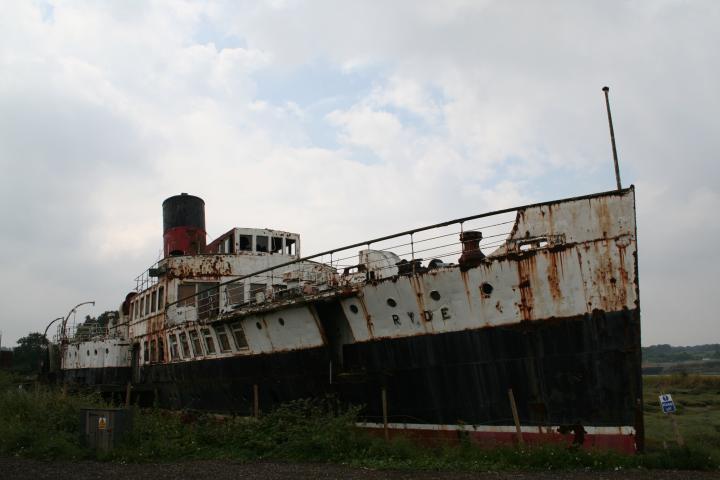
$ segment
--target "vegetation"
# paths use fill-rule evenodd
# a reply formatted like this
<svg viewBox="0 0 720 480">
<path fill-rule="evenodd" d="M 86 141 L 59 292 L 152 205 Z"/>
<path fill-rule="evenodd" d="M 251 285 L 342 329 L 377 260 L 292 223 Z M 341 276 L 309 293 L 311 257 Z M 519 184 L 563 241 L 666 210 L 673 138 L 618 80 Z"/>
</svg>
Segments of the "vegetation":
<svg viewBox="0 0 720 480">
<path fill-rule="evenodd" d="M 720 360 L 720 344 L 710 344 L 694 346 L 684 346 L 676 347 L 666 344 L 661 344 L 642 348 L 643 362 L 652 363 L 673 363 L 689 361 L 716 360 Z"/>
<path fill-rule="evenodd" d="M 30 333 L 26 336 L 19 339 L 13 352 L 13 369 L 20 372 L 28 373 L 37 371 L 44 353 L 44 348 L 48 345 L 48 341 L 41 332 Z"/>
<path fill-rule="evenodd" d="M 666 381 L 680 406 L 678 417 L 688 446 L 682 449 L 669 440 L 666 451 L 662 444 L 662 438 L 673 439 L 653 399 L 659 384 L 655 379 L 646 383 L 646 400 L 649 452 L 645 455 L 625 456 L 610 452 L 589 451 L 557 445 L 522 449 L 510 447 L 481 449 L 466 441 L 458 445 L 421 446 L 406 439 L 398 439 L 387 442 L 354 427 L 357 410 L 342 411 L 331 401 L 301 401 L 290 403 L 256 420 L 245 418 L 218 419 L 210 416 L 191 417 L 159 410 L 135 410 L 134 429 L 115 450 L 101 456 L 81 445 L 79 408 L 104 405 L 99 397 L 91 395 L 65 396 L 60 392 L 29 386 L 21 391 L 16 384 L 20 380 L 0 371 L 0 455 L 14 455 L 38 458 L 98 458 L 111 461 L 134 462 L 196 459 L 273 460 L 331 462 L 376 468 L 435 469 L 468 471 L 510 469 L 548 470 L 563 469 L 673 468 L 688 469 L 718 469 L 717 432 L 713 435 L 710 428 L 716 428 L 720 419 L 720 392 L 718 382 L 689 376 Z M 694 420 L 700 409 L 708 415 Z M 706 424 L 708 429 L 695 431 L 699 424 Z M 708 452 L 703 445 L 716 445 Z"/>
<path fill-rule="evenodd" d="M 653 376 L 644 378 L 644 404 L 647 447 L 649 451 L 662 451 L 663 444 L 676 445 L 676 437 L 671 419 L 662 412 L 659 403 L 659 394 L 671 394 L 677 409 L 675 417 L 682 439 L 691 447 L 700 446 L 717 461 L 720 461 L 720 376 L 712 376 L 678 374 L 667 376 Z"/>
</svg>

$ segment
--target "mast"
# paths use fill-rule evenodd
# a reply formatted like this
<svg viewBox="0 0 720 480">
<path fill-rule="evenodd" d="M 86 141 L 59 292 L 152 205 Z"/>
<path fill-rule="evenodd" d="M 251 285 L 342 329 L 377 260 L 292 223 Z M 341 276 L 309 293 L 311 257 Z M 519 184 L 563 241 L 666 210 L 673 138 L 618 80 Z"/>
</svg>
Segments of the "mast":
<svg viewBox="0 0 720 480">
<path fill-rule="evenodd" d="M 602 89 L 605 95 L 606 105 L 609 125 L 614 163 L 616 181 L 618 190 L 621 190 L 621 184 L 617 151 L 616 146 L 614 131 L 610 107 L 609 100 L 609 87 L 605 85 Z"/>
</svg>

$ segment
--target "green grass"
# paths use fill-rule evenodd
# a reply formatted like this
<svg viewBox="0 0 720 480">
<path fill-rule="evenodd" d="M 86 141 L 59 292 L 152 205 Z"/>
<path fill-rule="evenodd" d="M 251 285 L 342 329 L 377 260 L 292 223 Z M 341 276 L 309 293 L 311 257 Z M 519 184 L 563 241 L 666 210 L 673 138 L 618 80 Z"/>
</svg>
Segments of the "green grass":
<svg viewBox="0 0 720 480">
<path fill-rule="evenodd" d="M 687 445 L 692 448 L 702 448 L 717 461 L 720 461 L 720 376 L 684 375 L 645 377 L 644 382 L 644 404 L 647 450 L 651 452 L 659 452 L 664 449 L 663 442 L 668 445 L 676 445 L 676 438 L 671 420 L 661 409 L 658 398 L 660 394 L 671 394 L 678 410 L 674 415 L 681 435 Z"/>
<path fill-rule="evenodd" d="M 199 459 L 230 459 L 240 461 L 271 460 L 327 462 L 374 468 L 477 471 L 482 470 L 530 470 L 646 468 L 718 469 L 718 431 L 720 391 L 716 382 L 694 377 L 675 378 L 668 388 L 681 408 L 678 417 L 688 447 L 680 448 L 670 442 L 666 451 L 661 439 L 672 439 L 671 428 L 654 401 L 659 379 L 648 379 L 645 383 L 648 453 L 644 455 L 624 456 L 611 452 L 589 451 L 556 445 L 528 448 L 479 448 L 467 441 L 458 445 L 421 446 L 403 438 L 387 442 L 354 427 L 357 410 L 340 411 L 332 401 L 296 401 L 283 406 L 257 420 L 249 418 L 230 418 L 223 420 L 210 416 L 189 417 L 161 410 L 134 410 L 134 430 L 114 451 L 101 455 L 81 445 L 79 409 L 83 407 L 104 405 L 99 396 L 64 396 L 59 392 L 43 388 L 20 391 L 14 383 L 16 379 L 0 372 L 0 454 L 47 459 L 70 459 L 93 458 L 120 462 L 173 461 Z"/>
</svg>

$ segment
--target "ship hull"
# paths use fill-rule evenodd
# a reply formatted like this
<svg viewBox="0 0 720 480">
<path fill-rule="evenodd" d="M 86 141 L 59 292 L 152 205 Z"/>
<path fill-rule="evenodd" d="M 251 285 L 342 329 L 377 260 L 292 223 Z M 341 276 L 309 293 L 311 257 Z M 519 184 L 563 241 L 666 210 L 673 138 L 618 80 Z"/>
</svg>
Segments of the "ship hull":
<svg viewBox="0 0 720 480">
<path fill-rule="evenodd" d="M 105 381 L 102 372 L 74 372 L 73 365 L 131 365 L 132 400 L 142 405 L 251 415 L 297 399 L 333 395 L 343 404 L 360 406 L 360 424 L 389 436 L 401 430 L 418 438 L 471 439 L 478 442 L 528 441 L 570 441 L 588 447 L 608 447 L 627 452 L 643 449 L 640 319 L 634 192 L 633 188 L 516 208 L 514 221 L 486 220 L 475 228 L 467 222 L 507 213 L 511 210 L 482 214 L 373 240 L 244 274 L 231 263 L 243 260 L 242 255 L 169 257 L 155 273 L 161 283 L 143 290 L 130 303 L 126 334 L 116 336 L 119 347 L 68 345 L 63 355 L 66 379 L 98 385 Z M 409 249 L 404 258 L 375 246 L 384 242 Z M 498 243 L 481 245 L 483 232 Z M 452 239 L 457 233 L 442 228 L 459 227 L 459 243 Z M 416 254 L 437 256 L 426 264 Z M 357 259 L 349 252 L 363 245 Z M 457 258 L 457 265 L 440 259 Z M 188 288 L 196 295 L 184 297 Z"/>
<path fill-rule="evenodd" d="M 459 439 L 466 436 L 484 444 L 517 440 L 508 390 L 512 389 L 524 438 L 526 442 L 565 441 L 632 452 L 642 425 L 635 401 L 641 391 L 639 340 L 640 328 L 638 310 L 622 310 L 561 319 L 549 319 L 481 329 L 364 342 L 344 346 L 343 365 L 331 365 L 331 355 L 325 347 L 276 353 L 153 365 L 137 369 L 133 397 L 139 403 L 177 409 L 188 409 L 251 415 L 254 407 L 254 385 L 258 387 L 258 405 L 263 412 L 289 401 L 332 394 L 343 403 L 362 406 L 359 420 L 369 429 L 383 429 L 382 389 L 386 392 L 389 430 L 423 438 Z M 115 383 L 121 385 L 130 379 L 130 369 L 85 369 L 65 372 L 65 380 L 97 385 Z"/>
</svg>

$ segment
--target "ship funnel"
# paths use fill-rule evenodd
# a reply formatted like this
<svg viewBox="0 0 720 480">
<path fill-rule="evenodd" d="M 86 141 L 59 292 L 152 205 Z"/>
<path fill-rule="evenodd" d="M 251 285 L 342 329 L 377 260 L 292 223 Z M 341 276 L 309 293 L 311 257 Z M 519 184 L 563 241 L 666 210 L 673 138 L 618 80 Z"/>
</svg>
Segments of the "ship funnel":
<svg viewBox="0 0 720 480">
<path fill-rule="evenodd" d="M 163 224 L 164 256 L 195 255 L 204 252 L 206 244 L 204 201 L 200 198 L 186 193 L 182 193 L 166 199 L 163 203 Z"/>
</svg>

